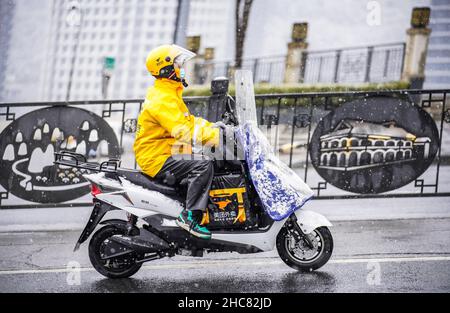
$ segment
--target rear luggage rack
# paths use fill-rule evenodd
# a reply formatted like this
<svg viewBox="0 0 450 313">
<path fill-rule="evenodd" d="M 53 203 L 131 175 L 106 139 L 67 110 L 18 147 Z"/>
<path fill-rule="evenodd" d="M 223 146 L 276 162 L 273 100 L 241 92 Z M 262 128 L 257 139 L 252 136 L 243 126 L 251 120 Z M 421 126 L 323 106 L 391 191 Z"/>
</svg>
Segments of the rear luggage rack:
<svg viewBox="0 0 450 313">
<path fill-rule="evenodd" d="M 81 154 L 65 150 L 54 152 L 55 158 L 54 164 L 84 169 L 97 172 L 116 173 L 122 162 L 118 159 L 112 159 L 100 163 L 94 162 L 88 162 L 85 156 Z"/>
</svg>

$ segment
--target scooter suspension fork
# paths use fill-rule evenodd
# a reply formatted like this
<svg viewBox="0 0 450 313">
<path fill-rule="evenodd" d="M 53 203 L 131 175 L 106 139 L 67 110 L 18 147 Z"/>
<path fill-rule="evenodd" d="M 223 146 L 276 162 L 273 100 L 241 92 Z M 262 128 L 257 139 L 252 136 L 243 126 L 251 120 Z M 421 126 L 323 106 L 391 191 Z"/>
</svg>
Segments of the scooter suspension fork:
<svg viewBox="0 0 450 313">
<path fill-rule="evenodd" d="M 291 214 L 291 215 L 288 219 L 286 225 L 287 228 L 289 233 L 297 239 L 295 240 L 302 240 L 306 243 L 309 248 L 314 248 L 314 245 L 310 237 L 302 231 L 301 227 L 298 225 L 297 218 L 295 214 Z"/>
</svg>

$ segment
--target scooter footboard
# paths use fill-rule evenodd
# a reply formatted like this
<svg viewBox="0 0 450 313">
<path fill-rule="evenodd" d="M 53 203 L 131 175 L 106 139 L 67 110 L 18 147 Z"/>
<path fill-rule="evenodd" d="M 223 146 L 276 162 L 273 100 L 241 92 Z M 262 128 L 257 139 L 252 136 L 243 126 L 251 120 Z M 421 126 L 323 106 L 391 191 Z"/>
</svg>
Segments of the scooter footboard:
<svg viewBox="0 0 450 313">
<path fill-rule="evenodd" d="M 315 229 L 322 226 L 331 227 L 332 225 L 330 221 L 327 218 L 320 214 L 312 211 L 304 210 L 296 210 L 295 214 L 297 218 L 297 222 L 301 229 L 305 234 L 309 234 L 310 233 Z"/>
</svg>

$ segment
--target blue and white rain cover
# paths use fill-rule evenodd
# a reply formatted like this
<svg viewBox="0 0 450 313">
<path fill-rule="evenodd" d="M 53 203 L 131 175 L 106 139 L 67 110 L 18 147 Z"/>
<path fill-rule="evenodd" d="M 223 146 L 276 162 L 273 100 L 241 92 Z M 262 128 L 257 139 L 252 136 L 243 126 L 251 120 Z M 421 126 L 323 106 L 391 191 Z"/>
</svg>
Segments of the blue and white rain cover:
<svg viewBox="0 0 450 313">
<path fill-rule="evenodd" d="M 242 146 L 249 169 L 250 175 L 256 190 L 266 211 L 271 218 L 276 221 L 281 220 L 289 216 L 296 210 L 300 208 L 312 197 L 314 193 L 310 188 L 296 173 L 280 160 L 274 153 L 271 146 L 266 137 L 254 123 L 246 123 L 238 128 L 236 132 L 238 139 Z"/>
</svg>

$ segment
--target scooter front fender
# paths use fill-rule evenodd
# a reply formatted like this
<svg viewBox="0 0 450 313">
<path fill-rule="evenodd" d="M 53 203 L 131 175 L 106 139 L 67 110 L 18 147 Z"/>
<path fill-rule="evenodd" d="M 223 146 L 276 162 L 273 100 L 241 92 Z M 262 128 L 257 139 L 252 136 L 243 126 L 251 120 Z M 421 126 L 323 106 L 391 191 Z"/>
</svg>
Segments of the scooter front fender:
<svg viewBox="0 0 450 313">
<path fill-rule="evenodd" d="M 297 222 L 301 229 L 305 234 L 309 234 L 310 233 L 315 229 L 319 227 L 325 226 L 329 227 L 332 226 L 331 222 L 325 217 L 322 215 L 318 213 L 312 211 L 304 210 L 301 209 L 294 212 L 297 218 Z"/>
</svg>

